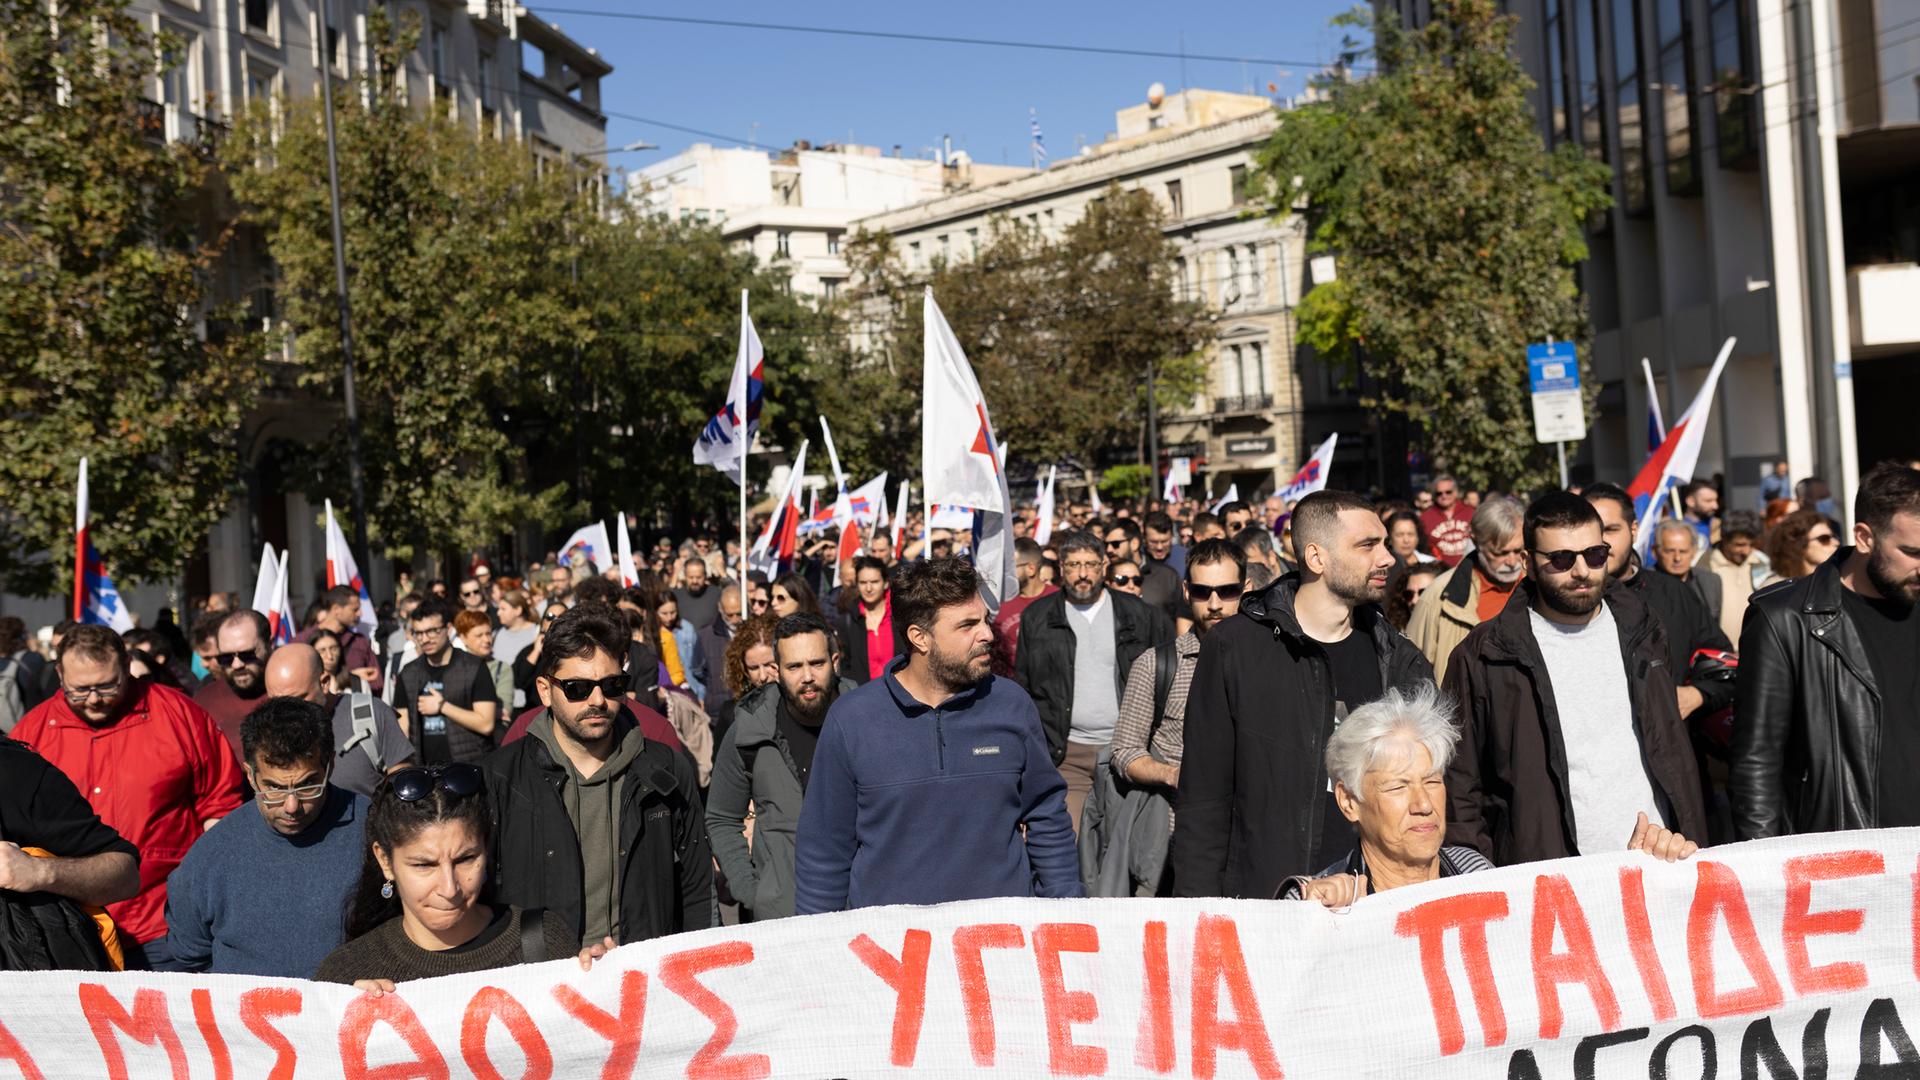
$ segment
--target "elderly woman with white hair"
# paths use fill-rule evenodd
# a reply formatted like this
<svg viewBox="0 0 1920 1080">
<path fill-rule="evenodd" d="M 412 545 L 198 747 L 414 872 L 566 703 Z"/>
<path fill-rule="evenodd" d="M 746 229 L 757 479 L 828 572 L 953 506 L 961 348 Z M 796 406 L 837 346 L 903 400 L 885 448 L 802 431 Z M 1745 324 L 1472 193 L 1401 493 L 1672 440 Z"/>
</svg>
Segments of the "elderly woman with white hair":
<svg viewBox="0 0 1920 1080">
<path fill-rule="evenodd" d="M 1444 775 L 1459 737 L 1452 706 L 1429 683 L 1410 695 L 1391 689 L 1384 697 L 1349 714 L 1329 739 L 1324 759 L 1340 812 L 1355 825 L 1359 840 L 1354 852 L 1312 877 L 1292 877 L 1283 882 L 1276 898 L 1316 900 L 1337 910 L 1375 892 L 1493 868 L 1493 863 L 1472 847 L 1445 845 L 1447 796 Z M 1691 855 L 1696 845 L 1642 816 L 1629 847 L 1671 861 Z"/>
</svg>

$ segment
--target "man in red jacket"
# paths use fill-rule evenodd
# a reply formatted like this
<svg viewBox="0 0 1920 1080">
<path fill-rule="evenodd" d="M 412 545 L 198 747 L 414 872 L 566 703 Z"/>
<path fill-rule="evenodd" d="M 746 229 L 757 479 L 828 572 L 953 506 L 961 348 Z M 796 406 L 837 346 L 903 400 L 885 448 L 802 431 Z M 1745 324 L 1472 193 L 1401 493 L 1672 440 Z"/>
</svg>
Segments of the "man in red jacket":
<svg viewBox="0 0 1920 1080">
<path fill-rule="evenodd" d="M 1471 548 L 1471 522 L 1474 510 L 1461 499 L 1458 484 L 1454 476 L 1442 475 L 1435 478 L 1432 484 L 1433 504 L 1419 513 L 1420 526 L 1435 557 L 1450 567 L 1458 565 Z"/>
<path fill-rule="evenodd" d="M 127 675 L 126 647 L 118 635 L 103 626 L 81 625 L 64 637 L 57 664 L 62 690 L 24 716 L 11 736 L 36 750 L 73 782 L 104 822 L 139 849 L 141 892 L 107 908 L 120 930 L 129 968 L 166 969 L 165 881 L 200 835 L 242 804 L 243 776 L 240 765 L 212 717 L 181 692 Z"/>
</svg>

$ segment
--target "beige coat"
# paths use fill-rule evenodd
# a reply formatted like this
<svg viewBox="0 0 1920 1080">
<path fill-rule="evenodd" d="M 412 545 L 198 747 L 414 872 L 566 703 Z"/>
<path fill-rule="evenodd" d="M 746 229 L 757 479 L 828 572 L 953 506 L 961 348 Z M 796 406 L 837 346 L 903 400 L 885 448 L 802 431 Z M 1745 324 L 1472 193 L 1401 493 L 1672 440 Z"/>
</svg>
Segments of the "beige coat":
<svg viewBox="0 0 1920 1080">
<path fill-rule="evenodd" d="M 1722 600 L 1719 620 L 1722 630 L 1738 651 L 1743 620 L 1751 595 L 1770 572 L 1767 560 L 1757 552 L 1742 564 L 1732 563 L 1716 546 L 1711 548 L 1695 563 L 1695 572 L 1711 571 L 1722 583 Z"/>
<path fill-rule="evenodd" d="M 1471 554 L 1466 559 L 1434 580 L 1424 592 L 1412 611 L 1406 634 L 1432 664 L 1436 684 L 1444 681 L 1448 661 L 1453 651 L 1479 622 L 1477 608 L 1481 589 L 1474 571 L 1475 561 Z"/>
</svg>

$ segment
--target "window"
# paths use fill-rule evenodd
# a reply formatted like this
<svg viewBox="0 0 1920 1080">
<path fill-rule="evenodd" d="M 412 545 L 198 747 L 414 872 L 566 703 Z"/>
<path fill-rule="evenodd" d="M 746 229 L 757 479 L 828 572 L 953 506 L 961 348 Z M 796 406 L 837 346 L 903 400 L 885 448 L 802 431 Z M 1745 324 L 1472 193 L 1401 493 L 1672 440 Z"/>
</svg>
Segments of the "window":
<svg viewBox="0 0 1920 1080">
<path fill-rule="evenodd" d="M 199 37 L 190 31 L 168 23 L 161 31 L 174 39 L 161 55 L 160 93 L 167 139 L 181 140 L 193 137 L 197 131 L 193 106 L 195 81 L 194 62 L 199 50 Z"/>
<path fill-rule="evenodd" d="M 1188 299 L 1191 293 L 1189 263 L 1185 257 L 1177 257 L 1174 261 L 1174 273 L 1173 278 L 1176 298 L 1182 300 Z"/>
<path fill-rule="evenodd" d="M 1639 27 L 1635 0 L 1612 0 L 1614 63 L 1616 79 L 1616 120 L 1622 159 L 1618 164 L 1619 196 L 1625 214 L 1633 216 L 1644 216 L 1650 209 L 1648 182 L 1649 165 L 1643 120 L 1643 99 L 1639 54 Z"/>
<path fill-rule="evenodd" d="M 918 241 L 911 241 L 909 247 L 909 265 L 913 268 L 919 268 L 924 265 L 921 255 L 921 243 Z"/>
<path fill-rule="evenodd" d="M 841 234 L 838 230 L 829 230 L 826 234 L 826 241 L 827 251 L 829 255 L 840 255 Z"/>
<path fill-rule="evenodd" d="M 1241 275 L 1238 250 L 1230 245 L 1221 251 L 1219 260 L 1221 293 L 1220 301 L 1223 306 L 1233 305 L 1241 300 Z"/>
<path fill-rule="evenodd" d="M 776 234 L 776 256 L 784 258 L 791 257 L 791 230 L 779 230 Z"/>
<path fill-rule="evenodd" d="M 264 34 L 271 33 L 271 23 L 273 11 L 273 0 L 245 0 L 244 7 L 245 26 L 248 30 Z"/>
<path fill-rule="evenodd" d="M 273 94 L 274 74 L 271 70 L 248 64 L 245 83 L 246 99 L 249 104 L 271 102 Z"/>
<path fill-rule="evenodd" d="M 1243 385 L 1247 386 L 1247 393 L 1264 398 L 1268 394 L 1264 344 L 1258 341 L 1245 347 L 1245 359 L 1246 367 L 1243 371 Z"/>
<path fill-rule="evenodd" d="M 1666 184 L 1670 194 L 1678 196 L 1699 194 L 1700 180 L 1691 114 L 1694 81 L 1691 57 L 1691 23 L 1684 0 L 1655 0 L 1655 28 L 1658 41 L 1658 76 L 1660 88 L 1664 134 Z"/>
<path fill-rule="evenodd" d="M 1711 41 L 1712 84 L 1718 159 L 1723 167 L 1735 169 L 1757 168 L 1757 107 L 1752 76 L 1753 67 L 1750 31 L 1745 0 L 1709 0 L 1708 11 Z"/>
<path fill-rule="evenodd" d="M 437 23 L 430 28 L 428 41 L 429 55 L 429 65 L 434 84 L 436 98 L 446 99 L 451 92 L 447 71 L 447 30 Z"/>
<path fill-rule="evenodd" d="M 483 108 L 490 108 L 493 102 L 492 92 L 494 56 L 492 49 L 481 49 L 478 56 L 478 71 L 477 84 L 479 100 Z"/>
<path fill-rule="evenodd" d="M 1231 346 L 1226 349 L 1225 361 L 1222 372 L 1224 398 L 1236 400 L 1243 395 L 1241 367 L 1241 346 Z"/>
<path fill-rule="evenodd" d="M 830 302 L 836 300 L 844 280 L 839 278 L 821 278 L 824 299 Z"/>
<path fill-rule="evenodd" d="M 967 230 L 970 254 L 974 256 L 978 256 L 979 246 L 979 229 L 976 227 L 972 227 Z"/>
<path fill-rule="evenodd" d="M 950 239 L 949 234 L 942 234 L 937 237 L 940 257 L 944 260 L 950 261 L 951 256 Z"/>
<path fill-rule="evenodd" d="M 1254 303 L 1260 303 L 1265 297 L 1265 285 L 1260 253 L 1257 245 L 1247 245 L 1244 254 L 1244 263 L 1246 275 L 1246 288 L 1242 291 L 1245 298 Z"/>
<path fill-rule="evenodd" d="M 1231 205 L 1238 207 L 1247 205 L 1249 201 L 1248 182 L 1248 170 L 1246 165 L 1235 165 L 1230 167 L 1229 172 L 1231 195 Z"/>
<path fill-rule="evenodd" d="M 1184 217 L 1184 204 L 1182 182 L 1178 180 L 1174 180 L 1166 182 L 1166 192 L 1171 216 L 1177 219 Z"/>
<path fill-rule="evenodd" d="M 1578 136 L 1590 159 L 1604 163 L 1609 158 L 1603 115 L 1600 68 L 1601 64 L 1597 6 L 1602 0 L 1577 0 L 1575 11 L 1575 51 L 1577 98 L 1579 113 Z"/>
</svg>

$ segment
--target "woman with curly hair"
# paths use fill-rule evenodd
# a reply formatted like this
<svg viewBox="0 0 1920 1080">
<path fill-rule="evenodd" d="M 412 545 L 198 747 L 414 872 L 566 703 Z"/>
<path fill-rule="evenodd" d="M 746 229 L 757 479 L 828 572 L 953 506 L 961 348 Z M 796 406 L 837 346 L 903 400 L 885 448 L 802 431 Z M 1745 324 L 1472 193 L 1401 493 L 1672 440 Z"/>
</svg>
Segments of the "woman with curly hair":
<svg viewBox="0 0 1920 1080">
<path fill-rule="evenodd" d="M 777 616 L 766 614 L 747 619 L 730 639 L 724 658 L 723 677 L 732 696 L 721 707 L 714 717 L 714 737 L 717 745 L 734 719 L 736 702 L 753 689 L 777 680 L 778 670 L 774 650 L 774 629 L 779 620 Z"/>
<path fill-rule="evenodd" d="M 1839 526 L 1817 510 L 1803 509 L 1788 514 L 1767 534 L 1766 551 L 1773 573 L 1762 585 L 1804 577 L 1834 554 L 1839 545 L 1841 532 Z"/>
</svg>

